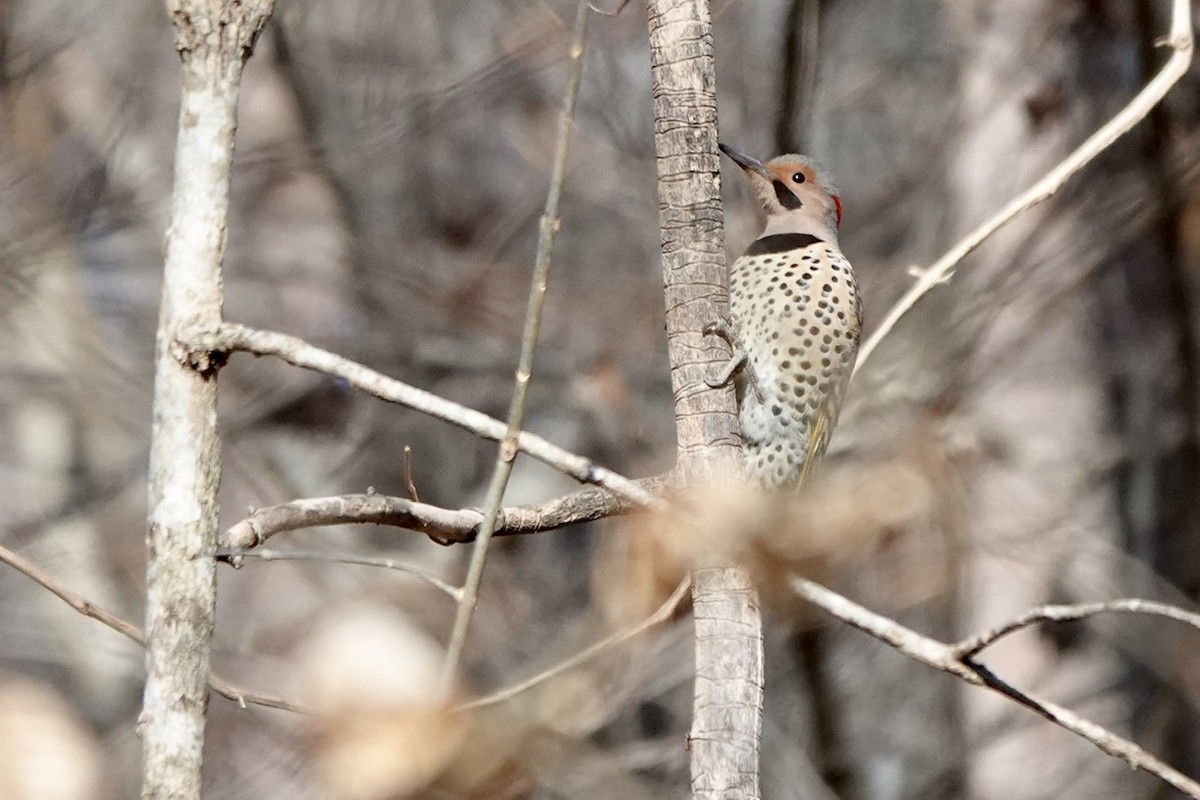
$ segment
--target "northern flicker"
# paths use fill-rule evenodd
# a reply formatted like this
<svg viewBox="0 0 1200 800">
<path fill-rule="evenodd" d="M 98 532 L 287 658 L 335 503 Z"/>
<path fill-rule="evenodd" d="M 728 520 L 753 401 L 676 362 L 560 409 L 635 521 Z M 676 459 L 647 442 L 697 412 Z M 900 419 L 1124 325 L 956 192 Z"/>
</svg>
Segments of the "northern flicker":
<svg viewBox="0 0 1200 800">
<path fill-rule="evenodd" d="M 748 480 L 768 488 L 792 488 L 802 483 L 826 449 L 856 359 L 862 326 L 862 310 L 856 276 L 837 245 L 842 206 L 835 190 L 807 156 L 785 154 L 764 163 L 721 143 L 720 149 L 742 168 L 767 214 L 764 231 L 730 267 L 731 323 L 715 323 L 707 331 L 727 338 L 734 349 L 734 358 L 714 386 L 735 379 Z"/>
</svg>

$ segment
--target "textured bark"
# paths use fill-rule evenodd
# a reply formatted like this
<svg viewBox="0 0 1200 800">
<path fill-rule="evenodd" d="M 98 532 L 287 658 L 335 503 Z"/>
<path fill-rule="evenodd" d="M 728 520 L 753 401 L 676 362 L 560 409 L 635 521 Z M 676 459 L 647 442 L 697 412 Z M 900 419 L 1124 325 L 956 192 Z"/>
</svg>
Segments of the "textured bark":
<svg viewBox="0 0 1200 800">
<path fill-rule="evenodd" d="M 705 382 L 731 355 L 722 341 L 702 335 L 703 326 L 728 314 L 728 294 L 717 148 L 715 73 L 710 15 L 707 0 L 651 0 L 648 4 L 655 123 L 655 138 L 669 354 L 677 430 L 677 469 L 683 481 L 732 480 L 741 471 L 736 403 L 731 389 L 712 390 Z M 691 738 L 692 795 L 697 798 L 759 798 L 758 778 L 763 682 L 762 621 L 756 594 L 745 573 L 732 567 L 695 572 L 693 593 L 696 631 L 696 677 Z"/>
<path fill-rule="evenodd" d="M 170 229 L 167 233 L 163 289 L 156 344 L 153 428 L 150 459 L 147 596 L 147 677 L 140 728 L 143 739 L 143 798 L 198 798 L 215 608 L 215 562 L 198 555 L 216 546 L 220 457 L 216 420 L 218 362 L 188 359 L 189 342 L 220 327 L 222 303 L 221 263 L 226 241 L 226 223 L 238 93 L 243 65 L 272 5 L 272 1 L 211 3 L 168 2 L 183 66 L 181 101 Z"/>
<path fill-rule="evenodd" d="M 653 0 L 648 4 L 655 122 L 655 140 L 666 309 L 666 323 L 679 452 L 678 466 L 687 480 L 726 475 L 740 463 L 736 402 L 731 389 L 711 390 L 704 381 L 730 356 L 728 347 L 718 339 L 701 334 L 705 325 L 728 313 L 728 293 L 718 159 L 715 72 L 708 4 L 702 0 Z"/>
<path fill-rule="evenodd" d="M 764 676 L 762 617 L 757 593 L 744 569 L 730 567 L 698 570 L 693 575 L 693 599 L 696 634 L 696 679 L 690 743 L 693 798 L 759 798 L 759 755 L 761 738 Z"/>
</svg>

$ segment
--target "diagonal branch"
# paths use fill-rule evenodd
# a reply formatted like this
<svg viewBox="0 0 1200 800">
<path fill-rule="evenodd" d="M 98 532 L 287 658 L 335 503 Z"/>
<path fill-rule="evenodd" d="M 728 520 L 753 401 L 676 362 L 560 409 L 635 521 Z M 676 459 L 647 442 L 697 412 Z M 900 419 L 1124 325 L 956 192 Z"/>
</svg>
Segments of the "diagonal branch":
<svg viewBox="0 0 1200 800">
<path fill-rule="evenodd" d="M 77 612 L 98 621 L 107 627 L 145 648 L 146 643 L 144 632 L 136 625 L 92 602 L 70 589 L 36 565 L 7 548 L 0 546 L 0 561 L 7 564 L 53 594 Z M 249 704 L 303 713 L 309 713 L 305 707 L 282 698 L 245 691 L 233 683 L 210 672 L 209 685 L 214 691 L 244 707 Z"/>
<path fill-rule="evenodd" d="M 682 603 L 691 585 L 691 578 L 684 578 L 663 604 L 648 617 L 636 625 L 617 632 L 532 677 L 512 686 L 481 698 L 462 704 L 461 710 L 475 709 L 504 702 L 560 674 L 584 663 L 610 648 L 637 636 L 653 627 L 669 620 Z"/>
<path fill-rule="evenodd" d="M 880 343 L 923 296 L 939 285 L 947 282 L 960 262 L 1000 229 L 1025 212 L 1056 194 L 1066 182 L 1097 156 L 1144 119 L 1189 69 L 1194 53 L 1190 0 L 1173 0 L 1170 34 L 1161 42 L 1173 49 L 1171 57 L 1158 74 L 1117 114 L 1035 184 L 962 239 L 928 269 L 916 269 L 917 281 L 892 307 L 879 326 L 860 349 L 854 372 L 858 373 Z"/>
<path fill-rule="evenodd" d="M 193 361 L 219 359 L 222 353 L 245 352 L 260 356 L 272 356 L 298 367 L 311 370 L 344 380 L 353 387 L 383 400 L 410 408 L 468 431 L 482 438 L 501 441 L 505 434 L 505 424 L 487 415 L 384 375 L 366 366 L 313 345 L 297 337 L 226 322 L 222 324 L 217 333 L 197 338 L 195 349 L 187 355 Z M 633 481 L 597 464 L 590 459 L 570 452 L 534 434 L 523 430 L 516 441 L 518 449 L 579 481 L 603 487 L 624 500 L 642 506 L 654 506 L 658 501 Z"/>
<path fill-rule="evenodd" d="M 976 641 L 984 641 L 987 635 L 956 645 L 948 644 L 926 636 L 872 611 L 814 582 L 794 576 L 790 584 L 797 594 L 842 621 L 871 635 L 908 657 L 934 668 L 956 676 L 973 685 L 986 687 L 1039 714 L 1044 718 L 1090 742 L 1105 753 L 1159 778 L 1189 797 L 1200 799 L 1200 784 L 1163 762 L 1134 743 L 1063 707 L 1019 689 L 1001 679 L 984 665 L 975 661 L 969 651 Z"/>
<path fill-rule="evenodd" d="M 578 0 L 569 60 L 567 84 L 559 114 L 549 188 L 540 224 L 533 279 L 528 302 L 521 351 L 504 435 L 501 441 L 485 502 L 484 518 L 472 548 L 472 555 L 450 638 L 440 683 L 443 692 L 448 693 L 455 679 L 478 598 L 478 593 L 492 535 L 496 527 L 502 501 L 518 451 L 518 443 L 525 413 L 528 387 L 531 381 L 535 355 L 542 321 L 553 247 L 560 224 L 559 210 L 571 129 L 582 74 L 583 56 L 590 10 L 587 0 Z"/>
</svg>

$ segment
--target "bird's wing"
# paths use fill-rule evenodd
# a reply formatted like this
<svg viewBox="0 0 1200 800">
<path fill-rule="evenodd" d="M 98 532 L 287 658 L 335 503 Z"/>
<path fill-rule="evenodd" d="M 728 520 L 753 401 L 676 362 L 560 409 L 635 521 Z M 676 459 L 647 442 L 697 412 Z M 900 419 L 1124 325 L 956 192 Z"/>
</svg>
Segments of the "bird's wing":
<svg viewBox="0 0 1200 800">
<path fill-rule="evenodd" d="M 797 487 L 804 486 L 826 449 L 832 432 L 833 427 L 829 412 L 830 397 L 826 396 L 817 409 L 810 427 L 806 453 Z"/>
</svg>

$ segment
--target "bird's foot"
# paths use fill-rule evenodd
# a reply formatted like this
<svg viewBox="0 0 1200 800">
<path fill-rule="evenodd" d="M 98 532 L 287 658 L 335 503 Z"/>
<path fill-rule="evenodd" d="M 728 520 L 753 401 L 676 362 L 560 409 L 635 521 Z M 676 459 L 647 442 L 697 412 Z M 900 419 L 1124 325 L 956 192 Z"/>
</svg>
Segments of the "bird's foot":
<svg viewBox="0 0 1200 800">
<path fill-rule="evenodd" d="M 732 358 L 721 370 L 716 377 L 705 378 L 705 383 L 711 388 L 720 388 L 728 385 L 735 374 L 744 368 L 748 364 L 747 354 L 731 324 L 728 318 L 722 317 L 705 325 L 702 332 L 706 336 L 716 336 L 724 340 L 730 347 L 733 352 Z"/>
<path fill-rule="evenodd" d="M 729 385 L 734 375 L 748 367 L 748 359 L 747 354 L 743 351 L 737 351 L 724 367 L 719 371 L 715 377 L 705 377 L 705 383 L 711 388 L 721 388 Z"/>
<path fill-rule="evenodd" d="M 737 334 L 733 329 L 731 322 L 728 317 L 721 317 L 705 325 L 702 331 L 705 336 L 716 336 L 722 339 L 729 344 L 731 348 L 735 353 L 740 351 L 744 352 L 744 348 Z"/>
<path fill-rule="evenodd" d="M 749 360 L 747 352 L 728 319 L 722 318 L 706 325 L 702 330 L 705 335 L 717 336 L 727 342 L 733 351 L 732 357 L 716 376 L 704 379 L 709 388 L 721 388 L 727 386 L 737 374 L 742 373 L 760 401 L 763 397 L 752 365 Z"/>
</svg>

